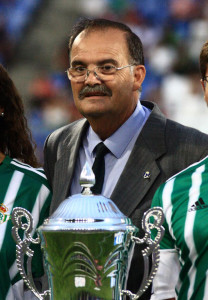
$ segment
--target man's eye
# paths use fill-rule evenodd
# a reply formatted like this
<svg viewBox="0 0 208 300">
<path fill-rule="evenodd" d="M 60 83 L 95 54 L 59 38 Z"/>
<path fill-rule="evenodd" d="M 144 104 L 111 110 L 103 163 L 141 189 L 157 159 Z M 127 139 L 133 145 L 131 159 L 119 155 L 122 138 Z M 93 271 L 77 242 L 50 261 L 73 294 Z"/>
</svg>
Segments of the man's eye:
<svg viewBox="0 0 208 300">
<path fill-rule="evenodd" d="M 101 71 L 106 72 L 111 72 L 115 70 L 115 67 L 112 65 L 105 65 L 100 67 Z"/>
<path fill-rule="evenodd" d="M 79 73 L 81 73 L 85 72 L 86 68 L 81 66 L 77 66 L 79 67 L 75 67 L 74 70 Z"/>
</svg>

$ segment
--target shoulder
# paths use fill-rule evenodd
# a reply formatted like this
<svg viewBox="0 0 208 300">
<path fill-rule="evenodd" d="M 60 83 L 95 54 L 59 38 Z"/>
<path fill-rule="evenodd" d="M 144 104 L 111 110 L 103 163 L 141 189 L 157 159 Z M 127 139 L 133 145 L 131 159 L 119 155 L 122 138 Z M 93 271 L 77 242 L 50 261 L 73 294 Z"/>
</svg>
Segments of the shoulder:
<svg viewBox="0 0 208 300">
<path fill-rule="evenodd" d="M 85 120 L 87 119 L 81 119 L 74 122 L 62 127 L 58 129 L 53 132 L 46 138 L 45 145 L 46 147 L 49 143 L 52 146 L 54 146 L 60 143 L 65 143 L 68 138 L 69 140 L 70 136 L 74 135 L 79 132 L 87 121 Z"/>
<path fill-rule="evenodd" d="M 167 118 L 165 134 L 165 139 L 167 147 L 169 153 L 175 153 L 175 157 L 178 161 L 182 159 L 187 163 L 185 167 L 203 158 L 208 155 L 208 135 L 194 128 L 188 127 L 168 119 Z"/>
<path fill-rule="evenodd" d="M 142 101 L 142 105 L 144 105 L 151 110 L 150 115 L 145 124 L 142 130 L 141 134 L 147 145 L 148 145 L 152 152 L 157 154 L 157 157 L 163 154 L 166 164 L 173 163 L 180 163 L 180 166 L 178 166 L 178 170 L 183 169 L 195 161 L 199 161 L 201 158 L 205 157 L 208 153 L 208 135 L 199 131 L 199 130 L 183 125 L 170 119 L 166 118 L 157 105 L 151 102 L 146 101 Z M 174 166 L 175 173 L 177 173 L 177 165 L 176 168 Z"/>
<path fill-rule="evenodd" d="M 152 132 L 152 130 L 160 132 L 160 137 L 164 137 L 167 146 L 175 148 L 176 146 L 180 145 L 180 147 L 186 147 L 187 150 L 195 148 L 197 153 L 198 150 L 201 151 L 200 148 L 206 148 L 205 153 L 208 153 L 208 135 L 196 129 L 191 127 L 185 126 L 173 120 L 166 118 L 164 114 L 160 110 L 158 106 L 154 103 L 146 101 L 142 101 L 142 104 L 151 110 L 151 113 L 145 125 L 148 131 Z"/>
<path fill-rule="evenodd" d="M 177 181 L 181 181 L 185 179 L 183 178 L 190 178 L 194 173 L 199 172 L 208 168 L 208 156 L 206 156 L 206 157 L 197 162 L 194 163 L 189 166 L 171 177 L 160 187 L 164 188 L 165 185 L 170 183 L 171 182 L 175 181 L 177 178 Z"/>
<path fill-rule="evenodd" d="M 208 169 L 208 156 L 206 156 L 206 157 L 197 162 L 196 162 L 192 164 L 186 168 L 175 174 L 164 182 L 164 183 L 160 185 L 160 186 L 157 190 L 154 197 L 154 204 L 162 198 L 161 196 L 165 189 L 166 189 L 169 187 L 173 187 L 175 182 L 177 182 L 177 186 L 182 187 L 183 187 L 182 192 L 185 188 L 185 183 L 187 180 L 190 181 L 193 175 L 194 174 L 198 173 L 202 174 L 204 171 Z"/>
<path fill-rule="evenodd" d="M 7 157 L 6 162 L 5 162 L 12 171 L 17 171 L 28 178 L 31 182 L 31 185 L 35 183 L 35 182 L 40 185 L 44 185 L 45 186 L 50 190 L 50 187 L 45 174 L 43 168 L 34 168 L 29 165 L 22 162 L 17 159 L 13 158 L 14 159 L 8 158 Z"/>
<path fill-rule="evenodd" d="M 195 139 L 208 142 L 208 135 L 194 128 L 186 126 L 172 120 L 168 119 L 167 120 L 166 124 L 167 126 L 167 131 L 170 132 L 172 131 L 179 136 L 183 136 L 185 139 L 185 141 L 189 139 L 193 140 Z"/>
<path fill-rule="evenodd" d="M 177 206 L 185 203 L 184 200 L 188 198 L 190 189 L 192 188 L 192 197 L 194 192 L 198 193 L 198 189 L 202 187 L 201 184 L 203 184 L 203 178 L 207 178 L 208 162 L 208 156 L 197 162 L 192 164 L 186 168 L 171 177 L 162 184 L 160 185 L 155 194 L 152 202 L 152 206 L 159 206 L 165 208 L 164 212 L 167 213 L 167 210 L 178 202 Z"/>
</svg>

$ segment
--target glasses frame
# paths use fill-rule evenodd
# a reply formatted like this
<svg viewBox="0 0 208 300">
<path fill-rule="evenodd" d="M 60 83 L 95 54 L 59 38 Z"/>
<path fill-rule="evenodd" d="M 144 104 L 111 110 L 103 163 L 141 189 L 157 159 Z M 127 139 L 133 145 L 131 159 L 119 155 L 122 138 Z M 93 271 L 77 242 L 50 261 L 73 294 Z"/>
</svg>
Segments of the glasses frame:
<svg viewBox="0 0 208 300">
<path fill-rule="evenodd" d="M 93 70 L 89 70 L 89 69 L 84 67 L 82 68 L 86 70 L 86 74 L 82 75 L 80 77 L 84 76 L 82 80 L 77 80 L 74 78 L 79 78 L 79 76 L 75 77 L 77 76 L 75 76 L 73 77 L 69 72 L 70 69 L 75 69 L 75 67 L 70 67 L 65 71 L 67 74 L 69 80 L 71 81 L 78 82 L 80 83 L 85 81 L 88 77 L 91 72 L 93 72 L 95 77 L 99 80 L 102 81 L 110 81 L 114 79 L 106 80 L 101 79 L 95 70 L 98 68 L 103 67 L 101 66 L 96 66 Z M 117 67 L 113 66 L 115 70 L 115 73 L 113 74 L 106 74 L 106 76 L 111 75 L 117 74 L 116 73 L 116 72 L 123 69 L 129 67 L 137 65 L 134 63 L 132 64 L 131 64 L 121 67 Z"/>
</svg>

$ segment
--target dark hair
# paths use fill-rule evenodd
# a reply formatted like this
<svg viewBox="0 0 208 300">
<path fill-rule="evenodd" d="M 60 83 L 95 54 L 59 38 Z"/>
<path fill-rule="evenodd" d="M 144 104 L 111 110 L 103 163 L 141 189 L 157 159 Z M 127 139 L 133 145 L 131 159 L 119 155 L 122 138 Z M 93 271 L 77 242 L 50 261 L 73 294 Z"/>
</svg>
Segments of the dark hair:
<svg viewBox="0 0 208 300">
<path fill-rule="evenodd" d="M 22 100 L 13 82 L 4 67 L 0 63 L 0 108 L 4 108 L 4 116 L 0 118 L 0 151 L 5 154 L 8 154 L 11 158 L 15 158 L 19 159 L 23 162 L 28 164 L 34 167 L 38 167 L 38 163 L 34 153 L 34 149 L 30 130 L 29 130 L 26 119 L 24 115 L 24 109 L 23 105 Z"/>
<path fill-rule="evenodd" d="M 72 29 L 71 35 L 69 41 L 69 61 L 70 59 L 70 55 L 72 46 L 75 39 L 81 32 L 85 30 L 88 31 L 96 29 L 103 30 L 110 28 L 118 29 L 122 31 L 126 34 L 126 40 L 129 52 L 130 57 L 132 61 L 131 63 L 141 64 L 144 65 L 144 61 L 143 48 L 142 43 L 139 37 L 134 33 L 132 31 L 128 26 L 122 23 L 105 19 L 94 19 L 82 18 L 81 20 L 76 23 Z"/>
<path fill-rule="evenodd" d="M 200 55 L 199 61 L 200 67 L 200 69 L 202 80 L 204 80 L 206 74 L 206 70 L 208 65 L 208 41 L 206 41 L 201 50 Z"/>
</svg>

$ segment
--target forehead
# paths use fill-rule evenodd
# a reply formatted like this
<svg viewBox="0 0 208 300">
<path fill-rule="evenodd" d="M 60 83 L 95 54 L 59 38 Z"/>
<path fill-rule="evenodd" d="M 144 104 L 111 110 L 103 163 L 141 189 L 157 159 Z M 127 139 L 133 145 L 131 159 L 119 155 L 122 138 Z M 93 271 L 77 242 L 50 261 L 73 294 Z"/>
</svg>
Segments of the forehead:
<svg viewBox="0 0 208 300">
<path fill-rule="evenodd" d="M 107 59 L 111 58 L 119 60 L 128 60 L 129 54 L 126 41 L 125 33 L 118 29 L 113 29 L 97 29 L 89 32 L 85 31 L 81 32 L 76 38 L 72 46 L 71 53 L 71 63 L 75 60 L 89 59 L 94 60 L 99 60 Z"/>
</svg>

